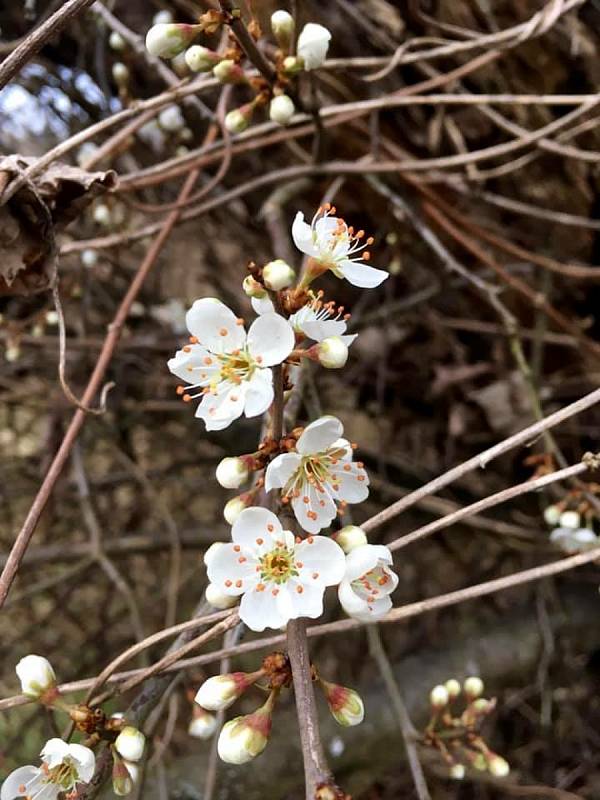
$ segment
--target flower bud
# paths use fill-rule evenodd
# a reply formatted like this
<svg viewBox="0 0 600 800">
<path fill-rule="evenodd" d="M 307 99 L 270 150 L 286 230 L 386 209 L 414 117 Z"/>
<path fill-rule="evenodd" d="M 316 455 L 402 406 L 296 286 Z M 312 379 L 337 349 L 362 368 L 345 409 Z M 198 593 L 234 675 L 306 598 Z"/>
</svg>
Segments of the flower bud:
<svg viewBox="0 0 600 800">
<path fill-rule="evenodd" d="M 466 697 L 470 700 L 480 697 L 484 690 L 484 682 L 478 677 L 473 676 L 466 679 L 463 686 Z"/>
<path fill-rule="evenodd" d="M 348 347 L 339 336 L 332 336 L 325 339 L 316 346 L 319 363 L 326 368 L 337 369 L 344 367 L 348 358 Z"/>
<path fill-rule="evenodd" d="M 450 699 L 455 699 L 460 695 L 461 691 L 461 686 L 459 682 L 455 679 L 450 679 L 444 683 Z"/>
<path fill-rule="evenodd" d="M 243 281 L 242 286 L 244 292 L 248 297 L 260 299 L 264 298 L 267 294 L 267 293 L 263 285 L 256 280 L 252 275 L 248 275 Z"/>
<path fill-rule="evenodd" d="M 21 684 L 22 693 L 34 699 L 39 699 L 46 693 L 56 688 L 56 677 L 53 669 L 49 661 L 43 657 L 31 654 L 26 656 L 20 660 L 16 666 L 16 672 Z"/>
<path fill-rule="evenodd" d="M 431 690 L 429 698 L 432 707 L 436 710 L 440 710 L 446 707 L 449 701 L 449 693 L 445 686 L 441 685 L 437 685 Z"/>
<path fill-rule="evenodd" d="M 493 754 L 488 761 L 488 768 L 490 773 L 495 777 L 506 777 L 510 771 L 510 766 L 506 760 L 497 754 Z"/>
<path fill-rule="evenodd" d="M 118 758 L 115 758 L 113 763 L 112 778 L 113 791 L 118 796 L 125 796 L 131 793 L 133 789 L 134 782 L 126 765 L 125 762 Z"/>
<path fill-rule="evenodd" d="M 212 70 L 213 68 L 221 59 L 219 55 L 210 49 L 200 45 L 194 45 L 185 51 L 185 60 L 189 68 L 194 72 L 207 72 Z"/>
<path fill-rule="evenodd" d="M 321 684 L 331 713 L 335 720 L 342 726 L 347 727 L 359 725 L 364 720 L 364 704 L 361 697 L 355 690 L 320 679 Z"/>
<path fill-rule="evenodd" d="M 365 533 L 360 527 L 352 525 L 348 525 L 335 534 L 334 538 L 346 554 L 350 553 L 355 548 L 369 543 Z"/>
<path fill-rule="evenodd" d="M 135 762 L 139 761 L 142 757 L 145 745 L 145 736 L 137 728 L 130 726 L 126 726 L 121 732 L 115 741 L 114 746 L 120 756 L 128 761 Z"/>
<path fill-rule="evenodd" d="M 219 756 L 224 762 L 234 764 L 245 764 L 262 753 L 267 744 L 272 724 L 272 713 L 274 702 L 274 693 L 272 693 L 266 703 L 252 714 L 238 717 L 226 723 L 223 727 L 220 734 L 217 747 Z"/>
<path fill-rule="evenodd" d="M 551 526 L 556 526 L 559 522 L 561 516 L 561 512 L 559 507 L 555 504 L 547 507 L 544 511 L 544 519 L 547 524 Z"/>
<path fill-rule="evenodd" d="M 210 739 L 216 731 L 218 724 L 216 717 L 200 707 L 196 705 L 193 710 L 193 716 L 188 727 L 188 732 L 191 737 L 202 739 Z"/>
<path fill-rule="evenodd" d="M 179 107 L 179 106 L 172 104 L 163 109 L 158 116 L 158 124 L 164 131 L 171 132 L 176 132 L 185 127 L 185 120 Z"/>
<path fill-rule="evenodd" d="M 269 108 L 269 116 L 272 121 L 280 125 L 285 126 L 289 123 L 296 111 L 295 106 L 291 98 L 288 95 L 283 94 L 275 96 L 271 101 Z"/>
<path fill-rule="evenodd" d="M 223 515 L 228 524 L 233 525 L 241 513 L 250 503 L 250 498 L 246 495 L 240 495 L 229 500 L 225 505 L 223 511 Z"/>
<path fill-rule="evenodd" d="M 265 286 L 272 291 L 279 291 L 290 286 L 294 282 L 296 275 L 294 270 L 282 259 L 277 259 L 266 264 L 263 268 L 262 274 Z"/>
<path fill-rule="evenodd" d="M 560 515 L 559 522 L 561 527 L 575 529 L 579 528 L 581 520 L 580 514 L 576 511 L 565 511 Z"/>
<path fill-rule="evenodd" d="M 87 268 L 93 268 L 97 264 L 98 260 L 98 256 L 97 251 L 91 249 L 87 249 L 82 252 L 81 257 L 81 261 L 83 266 Z"/>
<path fill-rule="evenodd" d="M 288 49 L 295 29 L 295 23 L 291 14 L 284 10 L 276 10 L 271 17 L 271 29 L 279 45 L 283 49 Z"/>
<path fill-rule="evenodd" d="M 253 112 L 248 113 L 243 110 L 247 107 L 245 106 L 229 111 L 225 117 L 225 128 L 231 133 L 240 133 L 247 129 Z M 251 106 L 251 104 L 247 104 L 247 106 Z"/>
<path fill-rule="evenodd" d="M 236 489 L 249 479 L 249 470 L 247 465 L 242 458 L 236 457 L 226 457 L 220 461 L 216 469 L 216 477 L 219 484 L 223 487 L 229 489 Z"/>
<path fill-rule="evenodd" d="M 313 23 L 308 23 L 303 28 L 298 38 L 297 47 L 297 53 L 304 63 L 304 68 L 308 71 L 318 68 L 324 63 L 331 38 L 331 34 L 329 30 L 321 25 Z"/>
<path fill-rule="evenodd" d="M 93 214 L 93 218 L 95 222 L 99 225 L 106 227 L 110 226 L 112 220 L 110 210 L 107 205 L 103 204 L 99 204 L 94 207 Z"/>
<path fill-rule="evenodd" d="M 302 60 L 295 56 L 289 56 L 284 59 L 283 64 L 283 70 L 285 74 L 290 75 L 294 75 L 300 73 L 303 69 L 304 65 Z"/>
<path fill-rule="evenodd" d="M 111 49 L 118 52 L 123 51 L 126 47 L 126 43 L 121 34 L 116 31 L 112 31 L 109 37 L 109 45 Z"/>
<path fill-rule="evenodd" d="M 118 87 L 122 88 L 126 86 L 129 80 L 130 74 L 129 70 L 127 66 L 121 62 L 115 62 L 112 67 L 112 73 L 113 79 Z"/>
<path fill-rule="evenodd" d="M 212 70 L 214 77 L 218 79 L 221 83 L 228 84 L 237 84 L 245 82 L 247 79 L 243 69 L 237 63 L 230 59 L 224 59 L 215 65 Z"/>
<path fill-rule="evenodd" d="M 462 780 L 465 775 L 465 769 L 464 765 L 458 763 L 453 765 L 450 769 L 449 773 L 450 777 L 456 780 Z"/>
<path fill-rule="evenodd" d="M 47 325 L 52 326 L 57 325 L 59 321 L 59 317 L 57 311 L 47 311 L 44 318 Z"/>
<path fill-rule="evenodd" d="M 263 674 L 259 671 L 254 673 L 238 672 L 214 676 L 205 681 L 200 687 L 195 697 L 195 702 L 206 710 L 211 711 L 224 710 L 228 708 Z"/>
<path fill-rule="evenodd" d="M 187 47 L 191 44 L 201 30 L 201 26 L 188 24 L 176 23 L 159 23 L 152 26 L 147 33 L 145 42 L 147 50 L 152 56 L 166 58 L 173 58 L 183 51 Z"/>
<path fill-rule="evenodd" d="M 239 598 L 235 596 L 223 594 L 219 590 L 214 584 L 209 583 L 205 591 L 205 597 L 207 602 L 212 606 L 220 610 L 224 610 L 232 607 L 237 604 Z"/>
<path fill-rule="evenodd" d="M 481 697 L 475 699 L 472 705 L 473 710 L 480 714 L 486 714 L 494 708 L 494 702 Z"/>
</svg>

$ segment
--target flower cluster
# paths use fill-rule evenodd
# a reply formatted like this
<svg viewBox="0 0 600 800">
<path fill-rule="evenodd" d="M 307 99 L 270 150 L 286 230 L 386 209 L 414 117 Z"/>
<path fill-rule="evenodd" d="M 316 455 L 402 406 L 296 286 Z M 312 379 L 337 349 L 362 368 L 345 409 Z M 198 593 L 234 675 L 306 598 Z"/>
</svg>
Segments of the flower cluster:
<svg viewBox="0 0 600 800">
<path fill-rule="evenodd" d="M 276 10 L 271 17 L 271 31 L 276 43 L 269 67 L 276 78 L 270 82 L 248 70 L 244 63 L 244 53 L 236 43 L 230 43 L 226 52 L 216 52 L 203 45 L 194 43 L 202 33 L 213 33 L 231 20 L 227 13 L 211 10 L 201 16 L 197 24 L 176 23 L 172 21 L 155 23 L 149 30 L 146 37 L 146 48 L 151 55 L 172 60 L 174 68 L 183 67 L 193 73 L 211 72 L 220 83 L 243 85 L 254 94 L 250 101 L 228 112 L 225 119 L 226 128 L 233 133 L 241 133 L 247 128 L 256 109 L 267 107 L 270 120 L 278 125 L 288 125 L 296 114 L 297 94 L 294 83 L 297 74 L 317 69 L 325 63 L 331 38 L 329 30 L 318 23 L 307 23 L 298 35 L 294 55 L 295 21 L 291 14 L 284 10 Z M 113 69 L 113 77 L 120 89 L 127 83 L 126 66 L 118 62 Z M 121 47 L 121 41 L 116 39 L 110 44 L 117 52 Z M 249 29 L 252 35 L 258 34 L 258 27 L 250 24 Z"/>
<path fill-rule="evenodd" d="M 594 530 L 591 509 L 585 515 L 585 522 L 582 521 L 582 514 L 577 510 L 566 508 L 564 503 L 548 506 L 544 512 L 544 518 L 547 524 L 553 528 L 550 534 L 550 541 L 559 547 L 565 552 L 571 554 L 598 546 L 600 539 Z"/>
</svg>

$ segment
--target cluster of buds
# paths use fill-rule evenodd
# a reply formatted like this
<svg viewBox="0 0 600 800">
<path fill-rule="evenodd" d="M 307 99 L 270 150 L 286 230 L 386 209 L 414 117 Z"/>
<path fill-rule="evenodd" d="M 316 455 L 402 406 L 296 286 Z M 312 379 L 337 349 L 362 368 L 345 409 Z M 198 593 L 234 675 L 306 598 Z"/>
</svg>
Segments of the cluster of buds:
<svg viewBox="0 0 600 800">
<path fill-rule="evenodd" d="M 481 734 L 481 725 L 496 707 L 496 699 L 489 700 L 483 697 L 484 687 L 483 681 L 478 677 L 473 676 L 467 678 L 462 685 L 454 678 L 432 688 L 429 697 L 431 712 L 431 718 L 421 738 L 422 744 L 438 751 L 447 765 L 451 777 L 458 780 L 462 779 L 468 766 L 481 771 L 487 771 L 496 778 L 506 777 L 510 770 L 507 761 L 489 748 Z M 464 708 L 460 714 L 452 707 L 462 694 L 464 698 Z"/>
<path fill-rule="evenodd" d="M 600 543 L 600 539 L 593 527 L 596 514 L 595 510 L 587 500 L 577 502 L 572 493 L 562 502 L 548 506 L 544 511 L 545 522 L 552 528 L 550 535 L 550 541 L 569 554 L 596 547 Z"/>
<path fill-rule="evenodd" d="M 117 796 L 125 796 L 130 794 L 139 778 L 139 763 L 143 756 L 145 748 L 145 737 L 136 727 L 125 725 L 118 735 L 112 746 L 113 766 L 112 776 L 113 790 Z"/>
</svg>

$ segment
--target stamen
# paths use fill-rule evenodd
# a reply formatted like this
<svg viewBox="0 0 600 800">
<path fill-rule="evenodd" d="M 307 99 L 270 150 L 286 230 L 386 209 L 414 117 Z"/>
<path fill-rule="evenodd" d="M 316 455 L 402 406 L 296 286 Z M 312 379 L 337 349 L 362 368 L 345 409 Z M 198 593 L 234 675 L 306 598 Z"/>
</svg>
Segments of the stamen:
<svg viewBox="0 0 600 800">
<path fill-rule="evenodd" d="M 228 335 L 228 331 L 226 328 L 222 328 L 219 330 L 219 334 L 223 337 L 224 337 Z"/>
</svg>

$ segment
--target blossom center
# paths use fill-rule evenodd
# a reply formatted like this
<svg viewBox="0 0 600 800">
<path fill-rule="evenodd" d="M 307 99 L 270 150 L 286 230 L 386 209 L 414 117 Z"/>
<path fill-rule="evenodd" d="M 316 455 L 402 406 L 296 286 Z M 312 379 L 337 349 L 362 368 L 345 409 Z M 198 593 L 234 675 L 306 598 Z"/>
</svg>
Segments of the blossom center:
<svg viewBox="0 0 600 800">
<path fill-rule="evenodd" d="M 254 372 L 258 365 L 256 360 L 250 354 L 246 348 L 242 350 L 235 350 L 230 353 L 224 353 L 217 356 L 220 366 L 219 380 L 226 380 L 239 385 L 242 381 L 249 380 Z"/>
<path fill-rule="evenodd" d="M 44 763 L 42 768 L 45 774 L 44 783 L 57 785 L 66 790 L 70 789 L 78 781 L 78 771 L 75 766 L 67 761 L 63 761 L 62 763 L 52 768 L 47 767 Z"/>
<path fill-rule="evenodd" d="M 370 603 L 374 602 L 379 594 L 388 594 L 386 588 L 391 579 L 384 567 L 378 565 L 371 570 L 352 582 L 352 586 L 355 592 L 362 598 Z"/>
<path fill-rule="evenodd" d="M 261 579 L 266 582 L 280 584 L 287 582 L 290 578 L 298 575 L 298 570 L 297 565 L 294 560 L 294 551 L 284 547 L 277 547 L 262 557 L 259 562 Z"/>
</svg>

